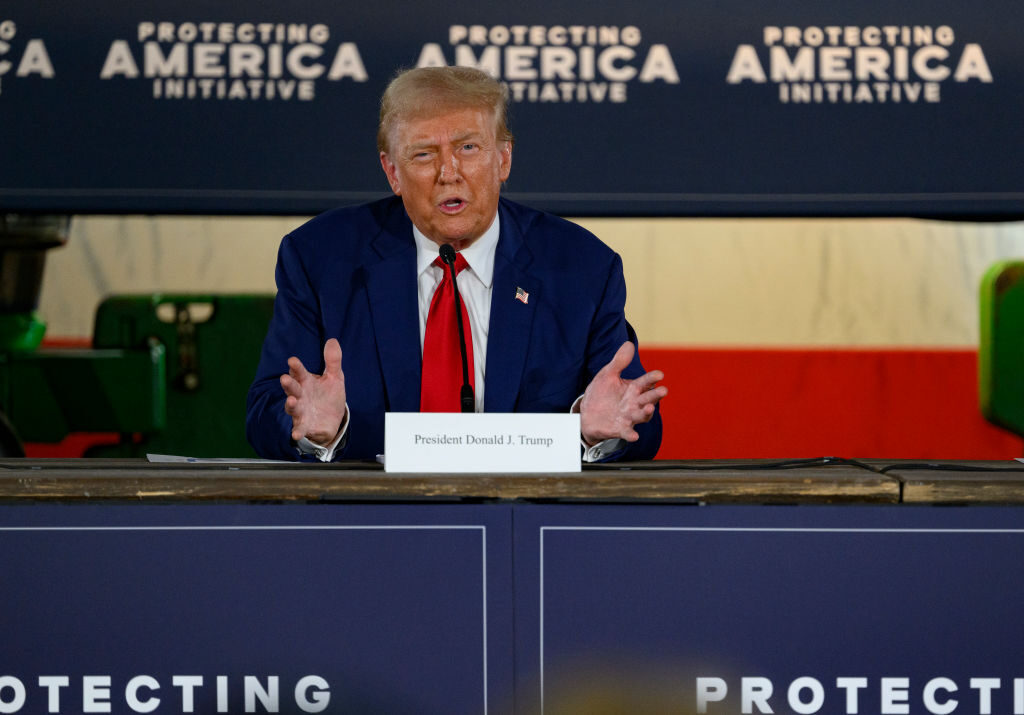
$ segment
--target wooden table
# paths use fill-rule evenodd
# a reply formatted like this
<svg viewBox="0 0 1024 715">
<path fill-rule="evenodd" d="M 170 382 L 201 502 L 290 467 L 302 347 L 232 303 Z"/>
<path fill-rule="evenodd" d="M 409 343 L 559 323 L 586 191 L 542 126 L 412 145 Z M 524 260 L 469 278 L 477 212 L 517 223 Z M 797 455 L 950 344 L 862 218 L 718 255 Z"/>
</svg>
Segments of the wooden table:
<svg viewBox="0 0 1024 715">
<path fill-rule="evenodd" d="M 940 460 L 931 461 L 909 460 L 872 460 L 862 460 L 867 465 L 884 475 L 896 478 L 900 482 L 902 503 L 917 504 L 1024 504 L 1024 464 L 1015 460 L 1000 461 Z"/>
<path fill-rule="evenodd" d="M 646 501 L 722 503 L 898 503 L 900 490 L 899 479 L 844 460 L 807 460 L 663 461 L 586 466 L 582 472 L 542 475 L 506 474 L 502 475 L 388 474 L 376 463 L 309 464 L 265 463 L 246 464 L 200 463 L 151 463 L 141 460 L 90 460 L 86 459 L 20 460 L 0 460 L 0 500 L 145 500 L 154 501 L 209 500 L 247 501 L 492 500 Z"/>
</svg>

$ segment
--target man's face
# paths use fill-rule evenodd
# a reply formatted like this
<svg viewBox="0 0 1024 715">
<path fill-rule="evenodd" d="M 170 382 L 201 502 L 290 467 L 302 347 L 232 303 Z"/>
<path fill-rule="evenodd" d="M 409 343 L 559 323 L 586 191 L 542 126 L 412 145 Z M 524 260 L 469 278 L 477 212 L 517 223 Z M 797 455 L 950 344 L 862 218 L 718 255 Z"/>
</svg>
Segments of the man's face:
<svg viewBox="0 0 1024 715">
<path fill-rule="evenodd" d="M 398 123 L 389 138 L 389 151 L 380 153 L 381 165 L 395 194 L 401 197 L 408 215 L 422 233 L 438 244 L 450 243 L 457 251 L 470 245 L 489 227 L 496 213 L 501 183 L 509 177 L 511 163 L 511 142 L 496 141 L 494 119 L 490 112 L 478 109 L 464 108 L 445 110 L 433 117 L 407 120 Z"/>
</svg>

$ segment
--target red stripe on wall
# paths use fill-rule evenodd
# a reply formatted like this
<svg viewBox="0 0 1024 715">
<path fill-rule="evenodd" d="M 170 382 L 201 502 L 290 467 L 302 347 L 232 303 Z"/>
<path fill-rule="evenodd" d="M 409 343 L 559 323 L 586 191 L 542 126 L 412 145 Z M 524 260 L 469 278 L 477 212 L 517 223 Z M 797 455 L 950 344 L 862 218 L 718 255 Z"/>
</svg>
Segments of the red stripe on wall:
<svg viewBox="0 0 1024 715">
<path fill-rule="evenodd" d="M 90 447 L 104 445 L 117 445 L 120 436 L 116 433 L 82 432 L 69 434 L 65 439 L 58 443 L 51 444 L 43 443 L 27 443 L 24 446 L 27 458 L 65 458 L 82 457 Z"/>
<path fill-rule="evenodd" d="M 646 368 L 664 370 L 670 394 L 662 403 L 664 436 L 659 459 L 738 458 L 788 458 L 829 456 L 926 459 L 1009 459 L 1024 455 L 1024 440 L 986 422 L 977 408 L 977 359 L 975 350 L 731 349 L 644 347 L 641 354 Z M 60 445 L 26 445 L 30 456 L 79 456 L 90 443 L 110 441 L 114 435 L 72 435 Z"/>
<path fill-rule="evenodd" d="M 977 408 L 976 350 L 934 349 L 728 349 L 643 347 L 641 354 L 646 368 L 664 370 L 670 395 L 661 403 L 665 431 L 659 459 L 730 458 L 788 458 L 830 456 L 926 459 L 1009 459 L 1024 455 L 1024 440 L 986 422 Z"/>
</svg>

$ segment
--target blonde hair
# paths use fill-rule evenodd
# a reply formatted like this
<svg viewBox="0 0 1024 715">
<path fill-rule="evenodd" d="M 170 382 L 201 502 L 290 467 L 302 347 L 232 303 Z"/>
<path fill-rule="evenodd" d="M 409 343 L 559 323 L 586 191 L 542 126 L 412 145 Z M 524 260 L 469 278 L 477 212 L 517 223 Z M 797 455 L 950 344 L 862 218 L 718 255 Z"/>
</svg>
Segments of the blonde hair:
<svg viewBox="0 0 1024 715">
<path fill-rule="evenodd" d="M 416 68 L 399 72 L 390 83 L 382 96 L 377 138 L 378 151 L 388 153 L 390 133 L 398 122 L 451 109 L 478 108 L 491 112 L 494 116 L 497 141 L 513 141 L 513 136 L 507 127 L 507 111 L 508 93 L 506 87 L 486 73 L 475 68 L 446 66 Z"/>
</svg>

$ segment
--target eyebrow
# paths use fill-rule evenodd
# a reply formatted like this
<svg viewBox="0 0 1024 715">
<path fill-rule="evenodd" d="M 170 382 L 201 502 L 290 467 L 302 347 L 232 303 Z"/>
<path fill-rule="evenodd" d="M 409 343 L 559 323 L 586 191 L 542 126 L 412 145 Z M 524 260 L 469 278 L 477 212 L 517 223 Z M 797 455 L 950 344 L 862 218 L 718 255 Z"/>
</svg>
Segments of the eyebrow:
<svg viewBox="0 0 1024 715">
<path fill-rule="evenodd" d="M 467 130 L 462 133 L 455 135 L 453 138 L 452 143 L 459 143 L 467 140 L 468 139 L 476 139 L 480 137 L 480 133 L 475 130 Z"/>
<path fill-rule="evenodd" d="M 452 137 L 451 144 L 457 144 L 463 142 L 469 139 L 476 139 L 480 137 L 480 133 L 476 130 L 464 130 L 463 132 L 456 134 Z M 410 152 L 415 152 L 424 149 L 435 147 L 438 143 L 431 139 L 412 143 L 406 148 Z"/>
</svg>

